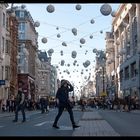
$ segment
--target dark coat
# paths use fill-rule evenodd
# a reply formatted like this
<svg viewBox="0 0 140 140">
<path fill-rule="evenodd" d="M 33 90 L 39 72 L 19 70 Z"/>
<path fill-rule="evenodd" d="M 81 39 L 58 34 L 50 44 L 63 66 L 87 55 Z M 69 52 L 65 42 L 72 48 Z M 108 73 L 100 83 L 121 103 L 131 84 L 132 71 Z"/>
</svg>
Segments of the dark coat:
<svg viewBox="0 0 140 140">
<path fill-rule="evenodd" d="M 59 105 L 57 105 L 58 107 L 62 106 L 65 107 L 69 106 L 69 101 L 70 103 L 69 98 L 69 92 L 73 91 L 73 87 L 71 84 L 66 87 L 62 86 L 58 89 L 58 90 L 56 94 L 56 97 L 59 101 Z"/>
</svg>

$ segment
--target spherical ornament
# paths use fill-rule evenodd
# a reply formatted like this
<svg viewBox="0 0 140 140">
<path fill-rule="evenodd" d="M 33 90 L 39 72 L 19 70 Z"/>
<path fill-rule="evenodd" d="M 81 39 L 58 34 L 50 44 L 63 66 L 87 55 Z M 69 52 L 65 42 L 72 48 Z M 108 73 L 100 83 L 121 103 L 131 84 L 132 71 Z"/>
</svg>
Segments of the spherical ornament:
<svg viewBox="0 0 140 140">
<path fill-rule="evenodd" d="M 50 4 L 50 5 L 47 6 L 47 10 L 49 13 L 53 13 L 55 11 L 55 7 L 54 6 Z"/>
<path fill-rule="evenodd" d="M 59 30 L 59 27 L 56 27 L 56 30 Z"/>
<path fill-rule="evenodd" d="M 102 34 L 103 32 L 101 29 L 100 33 Z"/>
<path fill-rule="evenodd" d="M 71 64 L 67 64 L 68 68 L 70 65 Z"/>
<path fill-rule="evenodd" d="M 62 36 L 59 34 L 57 34 L 57 37 L 60 38 Z"/>
<path fill-rule="evenodd" d="M 42 38 L 42 43 L 47 43 L 47 38 L 43 37 L 45 38 Z"/>
<path fill-rule="evenodd" d="M 88 66 L 90 65 L 90 61 L 88 60 L 84 63 Z"/>
<path fill-rule="evenodd" d="M 61 49 L 60 53 L 62 57 L 63 54 L 63 51 Z"/>
<path fill-rule="evenodd" d="M 85 39 L 83 38 L 81 38 L 80 41 L 81 44 L 85 44 Z"/>
<path fill-rule="evenodd" d="M 63 47 L 64 46 L 66 46 L 68 45 L 64 42 L 62 42 Z"/>
<path fill-rule="evenodd" d="M 38 21 L 37 20 L 34 24 L 35 27 L 39 27 L 40 26 L 40 22 Z"/>
<path fill-rule="evenodd" d="M 90 39 L 94 38 L 93 37 L 93 35 L 90 35 Z"/>
<path fill-rule="evenodd" d="M 97 49 L 95 47 L 93 50 L 93 53 L 96 53 L 97 51 Z"/>
<path fill-rule="evenodd" d="M 76 58 L 77 52 L 76 51 L 72 51 L 72 55 L 71 53 L 72 58 Z"/>
<path fill-rule="evenodd" d="M 65 61 L 63 60 L 61 60 L 61 66 L 64 66 Z"/>
<path fill-rule="evenodd" d="M 92 24 L 96 23 L 95 22 L 94 19 L 91 19 L 90 22 Z"/>
<path fill-rule="evenodd" d="M 26 8 L 26 5 L 21 5 L 21 8 L 24 9 Z"/>
<path fill-rule="evenodd" d="M 50 53 L 54 53 L 54 50 L 53 49 L 49 49 L 48 52 Z"/>
<path fill-rule="evenodd" d="M 81 5 L 79 4 L 77 4 L 75 8 L 77 9 L 75 10 L 81 10 Z"/>
<path fill-rule="evenodd" d="M 112 11 L 111 14 L 112 17 L 116 17 L 116 12 L 114 11 Z"/>
<path fill-rule="evenodd" d="M 72 28 L 72 33 L 75 35 L 77 35 L 77 29 L 76 28 Z"/>
<path fill-rule="evenodd" d="M 110 14 L 111 14 L 112 10 L 112 7 L 108 4 L 103 4 L 100 9 L 100 11 L 102 15 L 107 16 Z"/>
</svg>

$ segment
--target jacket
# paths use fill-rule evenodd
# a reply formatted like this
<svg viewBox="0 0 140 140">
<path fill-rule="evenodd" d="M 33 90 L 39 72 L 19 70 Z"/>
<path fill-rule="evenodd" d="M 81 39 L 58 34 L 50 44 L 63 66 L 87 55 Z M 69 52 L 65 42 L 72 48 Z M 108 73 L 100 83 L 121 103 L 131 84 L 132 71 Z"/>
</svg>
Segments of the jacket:
<svg viewBox="0 0 140 140">
<path fill-rule="evenodd" d="M 64 106 L 69 106 L 69 101 L 70 103 L 69 98 L 69 92 L 73 91 L 73 86 L 70 84 L 66 87 L 61 86 L 57 91 L 56 95 L 56 99 L 60 100 L 59 101 L 59 103 L 58 107 L 62 106 L 66 107 Z"/>
</svg>

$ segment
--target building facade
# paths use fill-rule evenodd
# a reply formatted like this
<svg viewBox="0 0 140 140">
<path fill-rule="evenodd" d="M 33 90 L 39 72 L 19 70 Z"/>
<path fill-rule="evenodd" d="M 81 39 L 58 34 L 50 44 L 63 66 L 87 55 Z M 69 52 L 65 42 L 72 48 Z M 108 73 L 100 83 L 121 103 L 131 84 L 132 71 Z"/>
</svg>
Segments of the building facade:
<svg viewBox="0 0 140 140">
<path fill-rule="evenodd" d="M 110 92 L 114 92 L 118 97 L 122 98 L 128 95 L 131 95 L 131 97 L 136 96 L 140 99 L 140 4 L 136 3 L 132 4 L 121 4 L 117 11 L 116 10 L 116 15 L 113 19 L 112 24 L 112 31 L 107 33 L 106 38 L 107 65 L 106 70 L 107 68 L 108 81 L 107 85 L 108 84 Z"/>
</svg>

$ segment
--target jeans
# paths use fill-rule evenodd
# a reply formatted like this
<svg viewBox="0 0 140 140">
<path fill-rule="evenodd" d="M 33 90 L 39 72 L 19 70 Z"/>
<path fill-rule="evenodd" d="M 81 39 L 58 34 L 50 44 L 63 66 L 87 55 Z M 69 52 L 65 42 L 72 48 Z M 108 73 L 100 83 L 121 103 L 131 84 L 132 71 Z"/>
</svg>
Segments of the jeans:
<svg viewBox="0 0 140 140">
<path fill-rule="evenodd" d="M 25 113 L 24 108 L 25 110 L 25 106 L 23 105 L 18 105 L 16 106 L 15 115 L 15 119 L 17 122 L 18 118 L 18 113 L 21 109 L 23 120 L 24 122 L 26 120 Z"/>
<path fill-rule="evenodd" d="M 73 113 L 72 108 L 71 108 L 68 106 L 60 106 L 58 109 L 58 113 L 55 119 L 54 124 L 55 125 L 57 125 L 57 123 L 64 110 L 64 108 L 66 108 L 70 116 L 70 118 L 72 125 L 76 125 L 75 124 Z"/>
</svg>

